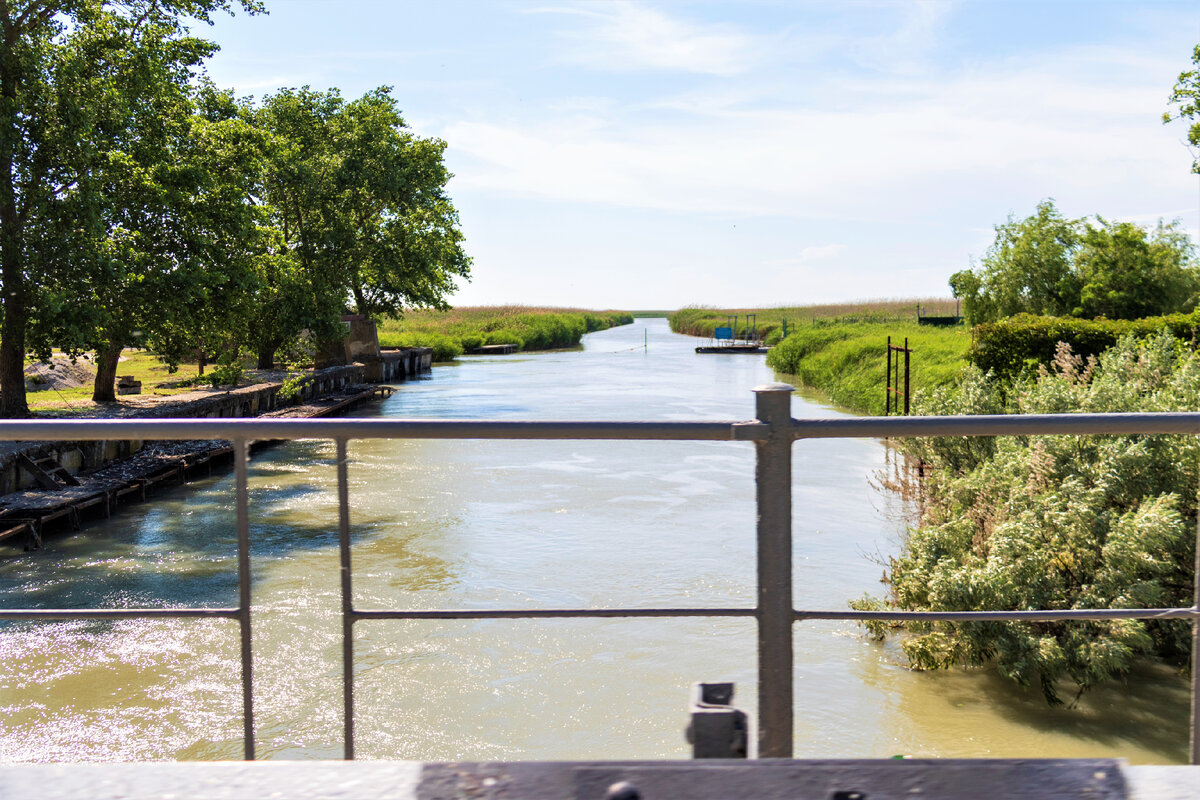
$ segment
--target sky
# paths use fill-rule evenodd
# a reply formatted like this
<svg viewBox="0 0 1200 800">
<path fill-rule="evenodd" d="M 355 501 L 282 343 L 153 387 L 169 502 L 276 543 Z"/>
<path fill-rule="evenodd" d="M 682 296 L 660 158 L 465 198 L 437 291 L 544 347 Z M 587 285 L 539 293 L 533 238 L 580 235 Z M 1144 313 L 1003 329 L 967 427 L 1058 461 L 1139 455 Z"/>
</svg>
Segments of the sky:
<svg viewBox="0 0 1200 800">
<path fill-rule="evenodd" d="M 518 304 L 666 310 L 693 304 L 763 307 L 881 298 L 949 296 L 948 277 L 984 257 L 998 223 L 1031 215 L 1037 202 L 1051 197 L 1066 216 L 1154 222 L 1179 218 L 1195 240 L 1200 234 L 1200 176 L 1192 173 L 1184 123 L 1162 124 L 1171 90 L 1200 40 L 1200 4 L 1192 2 L 751 2 L 509 2 L 346 0 L 266 0 L 268 15 L 222 17 L 196 31 L 222 46 L 206 68 L 215 84 L 258 99 L 283 87 L 338 88 L 347 99 L 389 85 L 412 132 L 445 140 L 451 198 L 459 212 L 473 274 L 450 300 L 456 305 Z"/>
</svg>

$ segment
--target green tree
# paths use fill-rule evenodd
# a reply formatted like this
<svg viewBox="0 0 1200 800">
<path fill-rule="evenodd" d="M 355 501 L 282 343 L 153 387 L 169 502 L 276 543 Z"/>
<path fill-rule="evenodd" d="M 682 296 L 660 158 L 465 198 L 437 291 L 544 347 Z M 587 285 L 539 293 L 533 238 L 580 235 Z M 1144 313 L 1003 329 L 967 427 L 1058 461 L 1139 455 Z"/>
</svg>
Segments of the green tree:
<svg viewBox="0 0 1200 800">
<path fill-rule="evenodd" d="M 255 240 L 255 209 L 248 202 L 261 137 L 239 118 L 213 119 L 199 114 L 187 81 L 152 75 L 133 110 L 108 106 L 124 119 L 122 141 L 110 143 L 105 164 L 97 172 L 106 187 L 97 215 L 101 230 L 75 252 L 75 268 L 47 290 L 47 298 L 58 300 L 59 313 L 38 321 L 49 328 L 37 341 L 54 342 L 75 354 L 94 350 L 97 366 L 93 401 L 115 401 L 115 379 L 121 352 L 126 345 L 149 345 L 173 362 L 181 356 L 176 336 L 192 343 L 214 334 L 213 328 L 222 327 L 222 344 L 232 344 L 231 311 L 252 279 L 253 254 L 247 249 Z"/>
<path fill-rule="evenodd" d="M 1010 217 L 1007 222 L 996 227 L 996 237 L 977 270 L 956 273 L 951 280 L 952 291 L 964 300 L 964 311 L 970 325 L 1024 312 L 1051 315 L 1069 315 L 1079 302 L 1080 283 L 1073 267 L 1073 256 L 1080 243 L 1082 222 L 1063 218 L 1051 200 L 1043 200 L 1032 215 L 1019 221 Z"/>
<path fill-rule="evenodd" d="M 1181 72 L 1168 101 L 1177 108 L 1173 111 L 1164 112 L 1163 119 L 1164 124 L 1176 119 L 1190 121 L 1187 138 L 1194 152 L 1200 152 L 1200 45 L 1195 45 L 1192 60 L 1195 69 Z M 1193 159 L 1192 172 L 1200 173 L 1200 154 Z"/>
<path fill-rule="evenodd" d="M 411 306 L 445 308 L 445 297 L 455 289 L 455 278 L 469 278 L 470 259 L 464 254 L 457 214 L 444 189 L 450 176 L 442 161 L 444 142 L 418 137 L 407 130 L 388 88 L 380 88 L 347 103 L 336 90 L 319 92 L 306 88 L 282 91 L 265 99 L 253 119 L 271 138 L 269 162 L 260 194 L 278 234 L 269 272 L 262 284 L 262 304 L 271 304 L 273 325 L 259 327 L 255 344 L 260 368 L 270 367 L 276 349 L 305 328 L 318 337 L 328 332 L 348 305 L 365 315 L 394 315 Z"/>
<path fill-rule="evenodd" d="M 1192 246 L 1188 236 L 1175 224 L 1159 224 L 1156 230 L 1149 234 L 1143 227 L 1126 222 L 1109 222 L 1097 217 L 1098 225 L 1088 225 L 1076 258 L 1076 268 L 1083 286 L 1080 295 L 1080 306 L 1072 311 L 1076 316 L 1130 319 L 1190 310 L 1196 306 L 1196 293 L 1200 286 L 1200 279 L 1191 261 Z"/>
<path fill-rule="evenodd" d="M 1152 232 L 1129 222 L 1110 222 L 1098 217 L 1095 222 L 1065 219 L 1049 199 L 1039 204 L 1034 214 L 1020 221 L 1011 219 L 996 228 L 996 238 L 977 270 L 965 270 L 954 274 L 949 281 L 955 296 L 963 299 L 967 322 L 973 325 L 1023 313 L 1054 316 L 1106 317 L 1124 319 L 1186 311 L 1195 307 L 1200 280 L 1190 240 L 1177 223 L 1160 223 Z"/>
<path fill-rule="evenodd" d="M 159 65 L 158 76 L 187 74 L 211 49 L 185 33 L 183 18 L 207 21 L 215 10 L 232 8 L 234 0 L 0 0 L 0 225 L 0 305 L 4 311 L 0 334 L 0 416 L 27 416 L 23 369 L 30 329 L 52 330 L 46 318 L 67 308 L 67 301 L 49 294 L 52 287 L 77 280 L 79 275 L 113 263 L 118 252 L 140 244 L 128 239 L 119 243 L 109 238 L 111 204 L 105 197 L 112 175 L 136 169 L 120 146 L 138 139 L 130 130 L 145 129 L 146 113 L 131 114 L 148 84 L 121 85 L 121 77 L 152 80 Z M 252 13 L 261 9 L 258 0 L 236 0 L 236 4 Z"/>
</svg>

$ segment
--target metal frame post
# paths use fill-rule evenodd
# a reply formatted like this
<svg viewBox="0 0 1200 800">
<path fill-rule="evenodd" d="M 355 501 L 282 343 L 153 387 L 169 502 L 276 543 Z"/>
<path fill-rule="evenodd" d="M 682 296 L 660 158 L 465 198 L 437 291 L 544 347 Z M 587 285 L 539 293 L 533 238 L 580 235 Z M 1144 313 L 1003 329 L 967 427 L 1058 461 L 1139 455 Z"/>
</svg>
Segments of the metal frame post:
<svg viewBox="0 0 1200 800">
<path fill-rule="evenodd" d="M 908 416 L 910 412 L 910 359 L 911 351 L 909 347 L 908 337 L 905 337 L 904 348 L 904 363 L 905 367 L 904 386 L 904 415 Z"/>
<path fill-rule="evenodd" d="M 250 585 L 251 581 L 249 542 L 249 520 L 248 471 L 249 449 L 247 440 L 243 438 L 233 439 L 236 492 L 236 521 L 238 541 L 238 570 L 239 602 L 237 613 L 240 631 L 240 652 L 243 706 L 243 738 L 244 760 L 251 761 L 256 759 L 255 748 L 253 701 L 253 670 Z"/>
<path fill-rule="evenodd" d="M 339 437 L 336 441 L 336 461 L 338 492 L 338 516 L 340 563 L 342 626 L 343 708 L 344 760 L 354 760 L 354 662 L 353 629 L 355 614 L 353 602 L 350 541 L 347 440 Z"/>
<path fill-rule="evenodd" d="M 1200 765 L 1200 616 L 1193 616 L 1192 621 L 1191 687 L 1190 740 L 1190 765 Z M 1195 570 L 1194 575 L 1193 611 L 1200 612 L 1200 518 L 1198 518 L 1197 525 Z"/>
<path fill-rule="evenodd" d="M 885 416 L 890 416 L 892 396 L 892 361 L 893 355 L 890 334 L 887 339 L 886 354 L 887 367 L 885 391 Z"/>
<path fill-rule="evenodd" d="M 791 454 L 794 437 L 790 406 L 793 387 L 781 382 L 755 387 L 757 420 L 769 426 L 767 438 L 756 442 L 757 558 L 758 590 L 756 613 L 758 633 L 759 685 L 758 710 L 758 756 L 764 758 L 790 758 L 793 754 L 793 624 L 791 508 Z"/>
</svg>

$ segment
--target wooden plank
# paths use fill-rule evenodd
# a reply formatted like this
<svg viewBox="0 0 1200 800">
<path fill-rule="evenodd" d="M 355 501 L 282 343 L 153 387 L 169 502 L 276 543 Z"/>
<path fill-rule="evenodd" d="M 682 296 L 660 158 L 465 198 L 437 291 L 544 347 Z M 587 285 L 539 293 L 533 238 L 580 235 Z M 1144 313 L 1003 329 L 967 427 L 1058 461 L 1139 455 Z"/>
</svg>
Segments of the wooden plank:
<svg viewBox="0 0 1200 800">
<path fill-rule="evenodd" d="M 35 480 L 41 488 L 52 490 L 62 489 L 62 485 L 23 452 L 17 452 L 17 460 L 20 466 L 26 470 Z"/>
<path fill-rule="evenodd" d="M 33 534 L 35 530 L 35 520 L 29 519 L 8 519 L 0 521 L 0 541 L 23 533 L 29 534 Z"/>
</svg>

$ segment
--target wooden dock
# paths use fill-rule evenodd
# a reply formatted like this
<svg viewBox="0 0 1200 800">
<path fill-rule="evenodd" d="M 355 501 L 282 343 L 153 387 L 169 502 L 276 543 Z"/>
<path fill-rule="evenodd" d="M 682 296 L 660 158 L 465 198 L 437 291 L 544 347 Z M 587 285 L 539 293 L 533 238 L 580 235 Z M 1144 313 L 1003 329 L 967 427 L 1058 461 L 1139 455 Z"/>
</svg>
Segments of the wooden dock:
<svg viewBox="0 0 1200 800">
<path fill-rule="evenodd" d="M 182 442 L 148 442 L 143 449 L 130 458 L 108 464 L 90 473 L 73 476 L 74 485 L 48 485 L 39 480 L 40 486 L 0 497 L 0 541 L 23 537 L 24 550 L 41 548 L 45 529 L 68 525 L 78 531 L 84 516 L 108 518 L 119 505 L 146 501 L 148 493 L 160 488 L 182 485 L 194 479 L 211 477 L 214 465 L 226 469 L 232 462 L 234 449 L 228 441 L 200 441 Z M 385 385 L 347 387 L 349 391 L 324 397 L 307 403 L 262 415 L 266 417 L 303 418 L 323 417 L 343 413 L 365 402 L 390 396 L 395 389 Z M 262 440 L 250 443 L 251 452 L 273 445 L 275 441 Z"/>
<path fill-rule="evenodd" d="M 768 352 L 770 348 L 755 343 L 747 344 L 736 344 L 709 346 L 699 346 L 695 348 L 695 353 L 710 354 L 763 354 Z"/>
<path fill-rule="evenodd" d="M 478 347 L 469 349 L 467 352 L 472 355 L 505 355 L 515 353 L 520 349 L 518 344 L 503 344 L 485 345 Z"/>
</svg>

